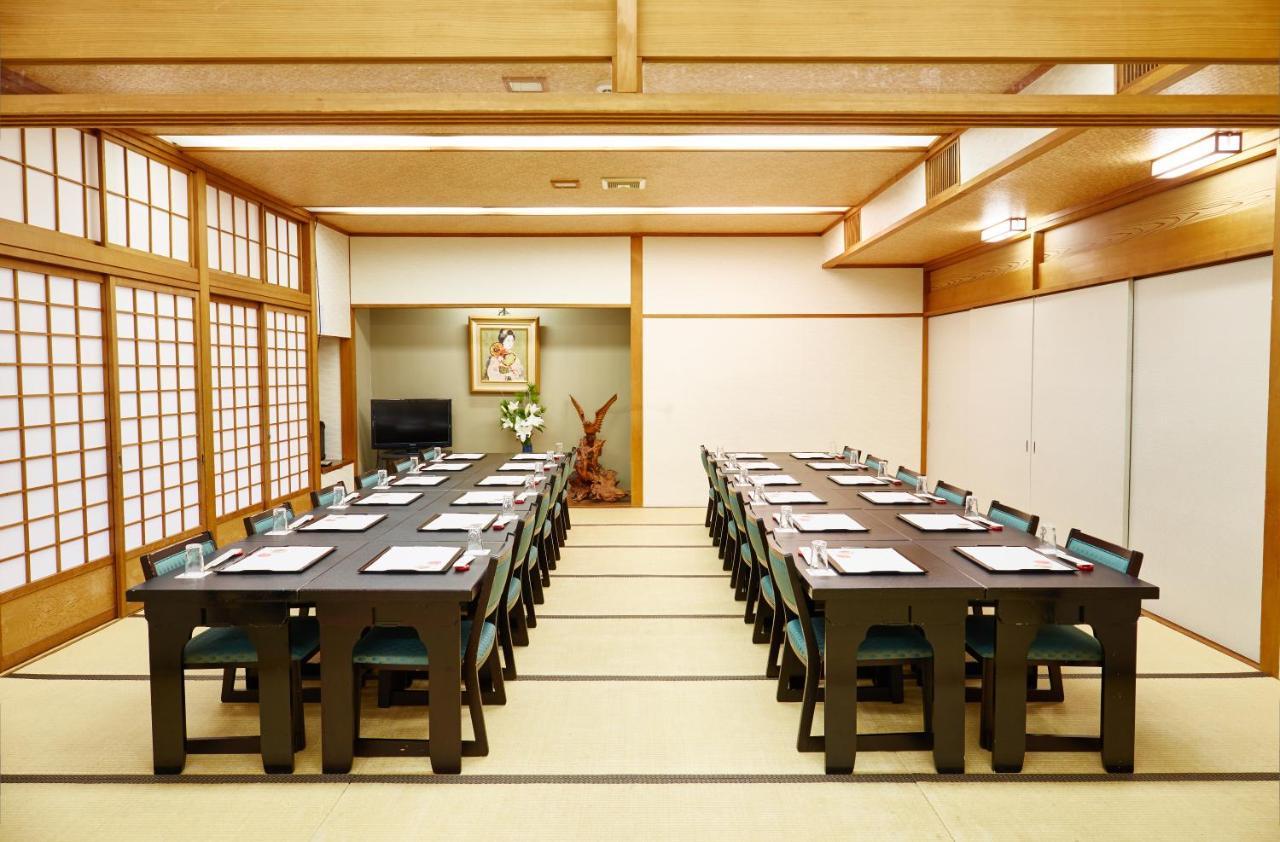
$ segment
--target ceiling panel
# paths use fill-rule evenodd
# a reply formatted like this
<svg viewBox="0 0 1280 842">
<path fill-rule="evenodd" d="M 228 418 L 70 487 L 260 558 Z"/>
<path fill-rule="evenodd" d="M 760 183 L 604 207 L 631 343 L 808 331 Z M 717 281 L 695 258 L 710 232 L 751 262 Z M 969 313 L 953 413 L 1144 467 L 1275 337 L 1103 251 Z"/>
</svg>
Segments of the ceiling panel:
<svg viewBox="0 0 1280 842">
<path fill-rule="evenodd" d="M 644 90 L 651 93 L 999 93 L 1016 91 L 1024 80 L 1037 70 L 1036 64 L 958 64 L 783 62 L 653 62 L 643 64 Z"/>
<path fill-rule="evenodd" d="M 667 216 L 642 215 L 632 216 L 521 217 L 411 217 L 322 215 L 320 221 L 351 234 L 412 235 L 567 235 L 578 234 L 601 235 L 667 234 L 750 235 L 819 235 L 838 219 L 837 215 Z"/>
<path fill-rule="evenodd" d="M 846 266 L 929 262 L 980 243 L 980 229 L 1010 217 L 1026 217 L 1032 228 L 1038 219 L 1100 199 L 1128 187 L 1150 181 L 1150 160 L 1207 133 L 1202 129 L 1115 129 L 1089 129 L 979 189 L 961 194 L 959 198 L 878 239 L 871 240 L 841 264 Z M 1246 133 L 1246 150 L 1262 142 L 1274 143 L 1275 131 L 1256 130 Z"/>
<path fill-rule="evenodd" d="M 1211 65 L 1161 91 L 1165 94 L 1227 95 L 1232 94 L 1267 94 L 1274 95 L 1280 93 L 1280 65 Z"/>
<path fill-rule="evenodd" d="M 921 154 L 913 151 L 803 152 L 245 152 L 192 151 L 191 156 L 296 206 L 540 206 L 544 205 L 683 206 L 754 205 L 852 206 Z M 602 177 L 646 177 L 648 184 L 643 191 L 603 191 L 599 184 Z M 575 190 L 554 190 L 549 183 L 552 178 L 578 178 L 582 186 Z"/>
</svg>

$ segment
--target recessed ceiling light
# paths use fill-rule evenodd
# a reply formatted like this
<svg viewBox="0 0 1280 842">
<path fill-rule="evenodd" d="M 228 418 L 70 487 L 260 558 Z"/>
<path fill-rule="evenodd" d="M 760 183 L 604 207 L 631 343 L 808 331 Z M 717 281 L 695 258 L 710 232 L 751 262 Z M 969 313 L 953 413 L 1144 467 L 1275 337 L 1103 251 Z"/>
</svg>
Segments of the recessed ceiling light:
<svg viewBox="0 0 1280 842">
<path fill-rule="evenodd" d="M 605 215 L 809 215 L 844 214 L 848 207 L 814 206 L 715 206 L 697 207 L 681 206 L 651 207 L 568 206 L 553 207 L 408 207 L 331 206 L 306 208 L 313 213 L 344 215 L 401 216 L 582 216 Z"/>
<path fill-rule="evenodd" d="M 560 189 L 577 189 L 580 185 L 579 179 L 553 179 L 549 182 L 553 188 Z"/>
<path fill-rule="evenodd" d="M 1153 160 L 1152 165 L 1152 175 L 1157 178 L 1170 179 L 1189 173 L 1242 151 L 1242 134 L 1238 131 L 1218 131 Z"/>
<path fill-rule="evenodd" d="M 1025 218 L 1009 218 L 983 229 L 981 233 L 982 242 L 999 242 L 1013 237 L 1026 231 L 1027 226 Z"/>
<path fill-rule="evenodd" d="M 508 91 L 515 93 L 532 93 L 545 92 L 547 88 L 545 77 L 511 77 L 503 76 L 502 80 Z"/>
<path fill-rule="evenodd" d="M 932 135 L 861 134 L 793 134 L 553 135 L 309 135 L 220 135 L 162 136 L 164 140 L 185 148 L 239 151 L 688 151 L 844 151 L 925 149 L 937 139 Z"/>
</svg>

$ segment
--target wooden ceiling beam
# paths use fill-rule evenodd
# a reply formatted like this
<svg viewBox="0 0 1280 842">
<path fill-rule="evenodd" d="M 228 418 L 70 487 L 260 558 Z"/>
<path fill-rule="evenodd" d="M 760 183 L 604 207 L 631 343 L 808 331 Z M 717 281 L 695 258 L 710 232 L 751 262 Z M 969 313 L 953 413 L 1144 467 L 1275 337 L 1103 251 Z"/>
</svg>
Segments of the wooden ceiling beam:
<svg viewBox="0 0 1280 842">
<path fill-rule="evenodd" d="M 686 94 L 543 95 L 409 94 L 205 94 L 119 95 L 84 94 L 24 95 L 0 97 L 0 126 L 41 125 L 103 127 L 176 126 L 217 128 L 223 126 L 448 125 L 452 124 L 599 125 L 688 124 L 759 126 L 765 125 L 1099 127 L 1107 126 L 1192 127 L 1280 125 L 1280 96 L 1242 95 L 1129 96 L 992 94 L 722 95 Z"/>
</svg>

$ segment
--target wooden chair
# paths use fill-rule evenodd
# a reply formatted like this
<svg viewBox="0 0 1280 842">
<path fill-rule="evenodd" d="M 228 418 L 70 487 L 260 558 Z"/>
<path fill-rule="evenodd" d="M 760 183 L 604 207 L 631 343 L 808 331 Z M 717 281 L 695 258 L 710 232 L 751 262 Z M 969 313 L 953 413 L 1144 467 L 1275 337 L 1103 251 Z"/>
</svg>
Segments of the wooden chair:
<svg viewBox="0 0 1280 842">
<path fill-rule="evenodd" d="M 858 449 L 847 446 L 842 447 L 842 458 L 846 461 L 858 461 L 860 455 Z"/>
<path fill-rule="evenodd" d="M 864 453 L 863 458 L 863 464 L 868 467 L 877 472 L 881 470 L 881 464 L 887 472 L 888 464 L 887 460 L 872 455 L 868 453 Z"/>
<path fill-rule="evenodd" d="M 749 596 L 754 559 L 749 542 L 746 537 L 746 518 L 743 494 L 727 488 L 727 496 L 734 533 L 732 564 L 729 582 L 734 589 L 735 600 L 747 601 L 747 613 L 743 618 L 752 623 L 754 617 Z"/>
<path fill-rule="evenodd" d="M 920 488 L 922 477 L 920 473 L 900 465 L 896 474 L 896 478 L 913 489 L 919 491 L 927 491 Z"/>
<path fill-rule="evenodd" d="M 782 611 L 786 612 L 777 695 L 778 701 L 796 701 L 796 692 L 800 692 L 801 712 L 796 748 L 800 751 L 823 751 L 826 738 L 812 734 L 812 723 L 824 673 L 825 645 L 825 618 L 816 616 L 793 558 L 770 543 L 767 548 Z M 902 702 L 902 667 L 910 663 L 924 678 L 924 733 L 932 728 L 933 649 L 924 636 L 914 625 L 871 626 L 856 653 L 859 671 L 869 668 L 888 668 L 891 675 L 888 691 L 891 702 Z M 918 735 L 876 734 L 861 737 L 879 748 L 889 749 L 909 747 L 904 741 Z M 871 687 L 858 687 L 858 699 L 884 698 Z"/>
<path fill-rule="evenodd" d="M 337 484 L 328 486 L 317 491 L 312 491 L 310 495 L 313 509 L 329 507 L 339 502 L 338 489 Z"/>
<path fill-rule="evenodd" d="M 273 524 L 274 508 L 286 508 L 288 521 L 292 522 L 295 516 L 291 502 L 286 502 L 277 507 L 273 507 L 252 515 L 246 516 L 243 520 L 246 536 L 260 535 L 271 531 Z"/>
<path fill-rule="evenodd" d="M 1027 513 L 993 500 L 989 507 L 986 518 L 1007 527 L 1029 534 L 1035 535 L 1040 520 L 1040 516 Z"/>
<path fill-rule="evenodd" d="M 357 481 L 360 489 L 367 489 L 376 486 L 378 482 L 378 473 L 375 469 L 359 476 Z"/>
<path fill-rule="evenodd" d="M 783 628 L 783 613 L 778 607 L 778 595 L 769 564 L 766 547 L 767 528 L 762 517 L 753 517 L 748 513 L 746 529 L 754 561 L 753 572 L 755 600 L 754 618 L 752 639 L 753 643 L 769 643 L 766 665 L 766 677 L 777 677 L 779 669 L 778 659 L 782 642 Z"/>
<path fill-rule="evenodd" d="M 708 482 L 708 500 L 706 518 L 706 524 L 709 530 L 714 545 L 719 546 L 723 529 L 723 520 L 728 515 L 718 493 L 714 464 L 710 458 L 710 454 L 706 446 L 700 446 L 700 456 Z"/>
<path fill-rule="evenodd" d="M 441 454 L 441 449 L 437 447 L 425 449 L 420 452 L 420 457 L 423 462 L 431 462 L 440 458 Z"/>
<path fill-rule="evenodd" d="M 1064 698 L 1061 668 L 1065 666 L 1100 666 L 1104 663 L 1102 646 L 1094 636 L 1071 624 L 1046 624 L 1041 626 L 1028 649 L 1028 701 L 1062 702 Z M 993 667 L 995 651 L 996 617 L 991 615 L 971 615 L 966 618 L 966 649 L 982 666 L 980 733 L 979 743 L 990 750 L 994 723 Z M 1107 567 L 1136 578 L 1141 568 L 1143 554 L 1072 529 L 1063 548 L 1071 555 Z M 1100 738 L 1028 734 L 1026 746 L 1028 750 L 1060 751 L 1083 750 L 1101 750 Z M 1047 690 L 1035 689 L 1031 673 L 1043 665 L 1049 668 L 1050 686 Z"/>
<path fill-rule="evenodd" d="M 963 506 L 967 497 L 971 495 L 971 491 L 959 487 L 939 480 L 936 485 L 933 493 L 953 504 Z"/>
<path fill-rule="evenodd" d="M 505 691 L 498 647 L 500 614 L 505 614 L 505 598 L 513 554 L 513 542 L 509 539 L 488 567 L 477 598 L 468 609 L 468 617 L 462 621 L 461 644 L 463 699 L 469 710 L 475 739 L 463 741 L 463 756 L 483 756 L 489 753 L 483 710 L 483 703 L 505 704 Z M 365 673 L 379 673 L 379 707 L 386 707 L 392 704 L 429 704 L 428 691 L 408 689 L 408 682 L 416 677 L 429 674 L 429 653 L 414 629 L 406 627 L 378 627 L 366 632 L 353 650 L 353 668 L 359 681 Z M 363 739 L 359 737 L 360 693 L 355 693 L 356 746 L 373 755 L 424 755 L 430 745 L 427 740 Z M 405 686 L 393 686 L 397 679 Z"/>
<path fill-rule="evenodd" d="M 253 675 L 257 667 L 256 649 L 249 636 L 241 627 L 217 626 L 195 633 L 184 647 L 183 669 L 222 670 L 221 697 L 222 702 L 258 702 L 258 693 Z M 294 751 L 305 748 L 305 726 L 302 710 L 301 666 L 319 651 L 319 627 L 315 617 L 290 617 L 289 622 L 289 637 L 291 657 L 292 712 Z M 199 543 L 206 559 L 216 553 L 217 547 L 209 531 L 143 555 L 139 558 L 145 580 L 180 572 L 185 566 L 185 546 Z M 191 753 L 250 753 L 260 751 L 260 737 L 227 737 L 219 738 L 187 739 L 186 750 Z M 246 672 L 246 690 L 235 689 L 236 674 L 241 668 Z"/>
<path fill-rule="evenodd" d="M 536 507 L 515 523 L 514 548 L 511 571 L 507 585 L 505 607 L 499 628 L 504 660 L 504 679 L 513 679 L 517 677 L 514 646 L 527 646 L 529 642 L 529 629 L 532 621 L 536 624 L 531 590 L 532 586 L 528 576 L 528 564 L 533 535 L 533 526 L 536 519 Z"/>
<path fill-rule="evenodd" d="M 409 471 L 412 466 L 412 460 L 408 457 L 398 457 L 394 458 L 388 458 L 385 462 L 384 466 L 390 475 L 401 474 Z"/>
<path fill-rule="evenodd" d="M 556 530 L 559 544 L 563 546 L 567 540 L 567 534 L 571 527 L 569 515 L 568 494 L 568 483 L 576 466 L 577 450 L 576 445 L 566 455 L 562 463 L 563 474 L 558 486 L 557 496 L 552 508 L 551 519 Z"/>
</svg>

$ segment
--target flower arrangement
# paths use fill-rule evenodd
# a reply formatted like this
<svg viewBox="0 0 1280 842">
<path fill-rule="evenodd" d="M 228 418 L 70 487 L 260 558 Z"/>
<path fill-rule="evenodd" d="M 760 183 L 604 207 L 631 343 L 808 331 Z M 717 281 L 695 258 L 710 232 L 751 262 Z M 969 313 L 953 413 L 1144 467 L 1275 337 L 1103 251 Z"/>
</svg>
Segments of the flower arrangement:
<svg viewBox="0 0 1280 842">
<path fill-rule="evenodd" d="M 540 397 L 537 385 L 531 383 L 524 393 L 512 399 L 500 401 L 500 426 L 504 429 L 511 430 L 519 441 L 524 444 L 530 443 L 533 433 L 544 429 L 543 408 L 540 404 Z"/>
</svg>

